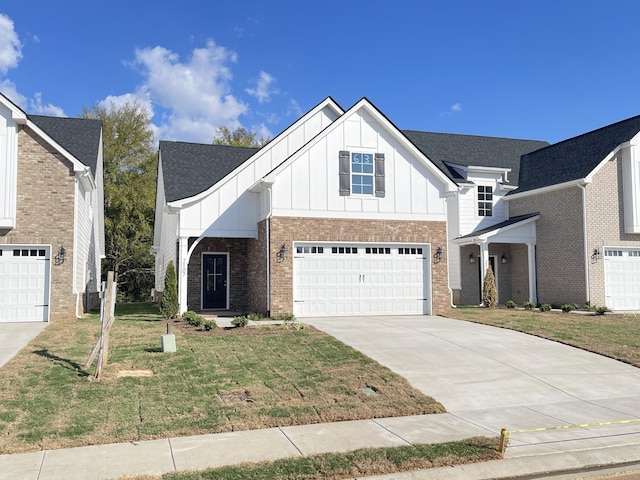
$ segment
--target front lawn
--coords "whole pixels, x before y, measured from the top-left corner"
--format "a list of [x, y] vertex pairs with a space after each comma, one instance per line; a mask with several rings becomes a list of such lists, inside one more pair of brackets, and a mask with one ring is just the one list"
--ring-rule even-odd
[[542, 312], [531, 310], [496, 308], [458, 307], [445, 312], [443, 316], [517, 330], [560, 342], [609, 357], [640, 367], [640, 314], [613, 314], [597, 315], [593, 313], [566, 313], [558, 311]]
[[[177, 353], [160, 352], [160, 338], [166, 331], [166, 323], [156, 315], [125, 308], [112, 329], [109, 363], [98, 382], [93, 379], [94, 369], [82, 368], [99, 334], [100, 325], [97, 318], [54, 322], [24, 350], [0, 370], [0, 453], [7, 453], [198, 434], [369, 418], [443, 412], [443, 406], [413, 388], [400, 376], [331, 337], [310, 327], [299, 330], [264, 326], [251, 331], [246, 329], [213, 335], [172, 322], [172, 333], [176, 334]], [[154, 376], [118, 376], [124, 373], [133, 374], [150, 370]]]

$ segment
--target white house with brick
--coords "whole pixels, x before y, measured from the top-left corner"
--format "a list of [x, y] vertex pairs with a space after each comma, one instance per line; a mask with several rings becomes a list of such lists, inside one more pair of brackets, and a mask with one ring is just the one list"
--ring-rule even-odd
[[552, 145], [542, 141], [399, 130], [365, 98], [345, 112], [329, 97], [260, 150], [256, 149], [160, 141], [154, 248], [156, 256], [156, 290], [162, 292], [167, 262], [177, 264], [181, 310], [292, 312], [297, 316], [391, 314], [436, 314], [455, 304], [480, 304], [483, 280], [489, 265], [495, 274], [500, 302], [603, 305], [620, 310], [640, 310], [640, 154], [637, 150], [640, 116]]
[[293, 313], [297, 316], [391, 314], [428, 314], [440, 312], [450, 305], [446, 252], [447, 197], [457, 190], [456, 184], [434, 164], [365, 98], [346, 111], [328, 97], [260, 150], [160, 141], [154, 248], [156, 259], [156, 289], [162, 291], [166, 266], [170, 260], [177, 264], [180, 310], [219, 310]]
[[96, 301], [100, 277], [100, 262], [104, 255], [104, 232], [102, 166], [102, 126], [99, 120], [28, 115], [0, 93], [0, 322], [40, 322], [78, 316]]

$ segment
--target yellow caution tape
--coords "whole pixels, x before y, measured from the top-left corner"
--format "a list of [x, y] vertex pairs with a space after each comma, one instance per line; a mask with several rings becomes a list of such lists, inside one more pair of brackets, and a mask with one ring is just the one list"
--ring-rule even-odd
[[603, 422], [583, 424], [569, 425], [550, 427], [545, 427], [532, 429], [512, 430], [507, 430], [505, 433], [507, 434], [522, 433], [529, 433], [545, 431], [550, 430], [559, 430], [575, 428], [583, 428], [601, 426], [616, 425], [634, 423], [640, 422], [640, 419], [631, 419], [625, 420]]

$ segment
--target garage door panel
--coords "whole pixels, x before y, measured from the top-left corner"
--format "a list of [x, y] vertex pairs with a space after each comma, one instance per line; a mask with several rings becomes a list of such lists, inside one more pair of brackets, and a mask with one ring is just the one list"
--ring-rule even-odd
[[41, 246], [34, 247], [30, 246], [2, 245], [0, 249], [0, 322], [48, 321], [49, 313], [48, 301], [49, 297], [49, 285], [50, 271], [49, 248]]
[[[296, 243], [296, 251], [303, 254], [294, 256], [294, 313], [298, 316], [324, 316], [386, 314], [419, 314], [430, 313], [430, 302], [426, 293], [430, 291], [430, 267], [429, 256], [421, 253], [429, 251], [428, 246], [400, 248], [396, 245], [361, 244], [348, 246], [338, 244], [313, 247], [306, 243]], [[306, 273], [313, 269], [317, 272], [312, 275]]]
[[613, 310], [640, 310], [640, 249], [627, 248], [605, 247], [605, 290], [606, 306]]

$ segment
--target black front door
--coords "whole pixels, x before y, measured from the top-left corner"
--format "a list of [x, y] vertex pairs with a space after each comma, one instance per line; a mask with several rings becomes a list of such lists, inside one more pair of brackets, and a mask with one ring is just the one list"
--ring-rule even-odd
[[203, 276], [202, 309], [227, 309], [227, 255], [221, 254], [203, 254], [203, 267], [202, 272]]

